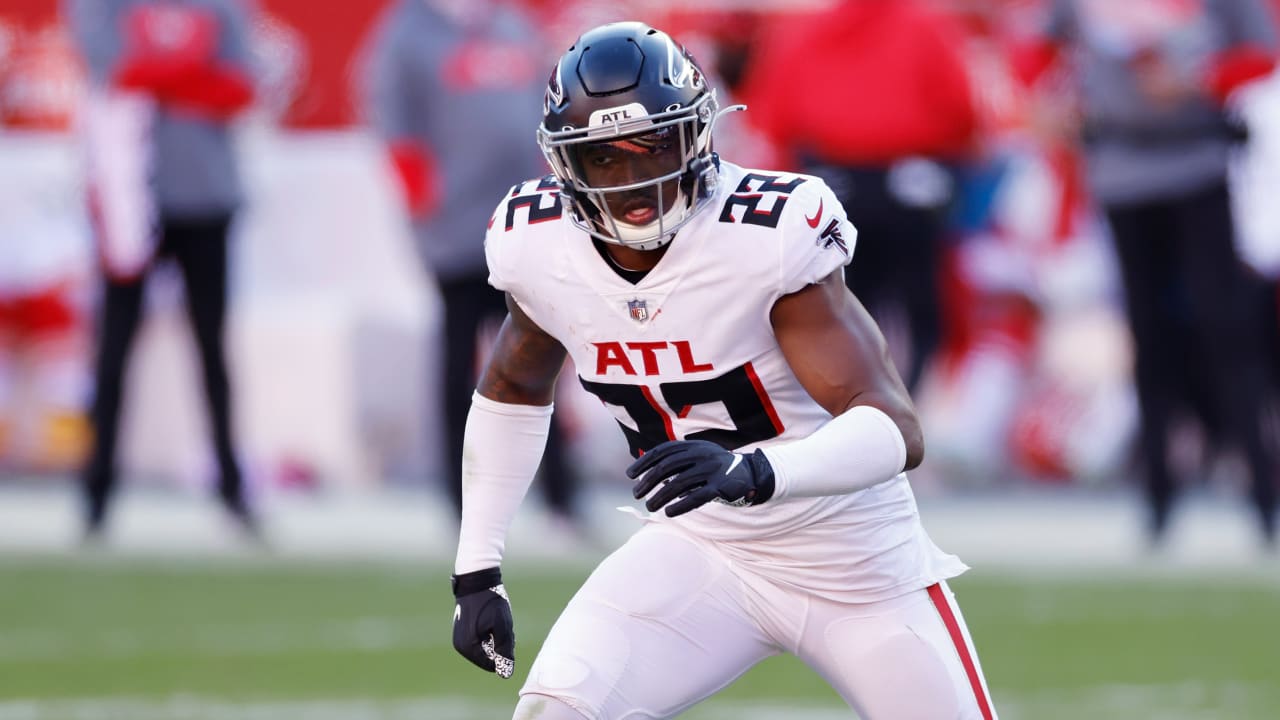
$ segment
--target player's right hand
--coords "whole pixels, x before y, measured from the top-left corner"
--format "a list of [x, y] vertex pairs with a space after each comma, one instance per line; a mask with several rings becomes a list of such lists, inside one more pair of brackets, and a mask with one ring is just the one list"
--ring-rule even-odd
[[496, 673], [505, 680], [514, 674], [514, 651], [515, 639], [511, 609], [508, 596], [503, 585], [499, 568], [498, 567], [452, 576], [452, 583], [456, 604], [453, 619], [453, 645], [460, 654], [482, 669]]

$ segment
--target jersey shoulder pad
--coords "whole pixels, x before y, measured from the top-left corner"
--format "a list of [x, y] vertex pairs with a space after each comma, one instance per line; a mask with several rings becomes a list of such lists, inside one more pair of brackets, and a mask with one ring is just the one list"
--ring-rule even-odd
[[517, 270], [523, 266], [523, 258], [539, 235], [549, 231], [559, 231], [559, 223], [567, 221], [558, 185], [551, 175], [529, 180], [512, 187], [498, 204], [489, 221], [485, 237], [485, 250], [489, 271], [489, 281], [496, 289], [511, 292], [519, 275]]
[[785, 294], [798, 291], [808, 285], [819, 282], [851, 261], [858, 232], [848, 218], [842, 204], [827, 184], [817, 176], [799, 175], [806, 181], [798, 186], [784, 209], [780, 224], [782, 248], [781, 253], [781, 293]]

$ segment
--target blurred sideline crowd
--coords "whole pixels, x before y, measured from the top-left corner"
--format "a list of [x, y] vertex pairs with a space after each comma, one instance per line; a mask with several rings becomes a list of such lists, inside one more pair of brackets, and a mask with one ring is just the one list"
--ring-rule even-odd
[[[1273, 74], [1280, 0], [720, 0], [697, 9], [669, 0], [389, 0], [316, 3], [293, 0], [0, 0], [0, 483], [75, 477], [83, 491], [86, 532], [102, 531], [118, 477], [211, 490], [231, 515], [252, 530], [256, 492], [389, 485], [429, 486], [460, 506], [461, 435], [477, 368], [506, 308], [486, 282], [482, 238], [495, 204], [514, 183], [547, 172], [534, 140], [549, 68], [580, 31], [610, 20], [639, 19], [670, 32], [699, 58], [724, 103], [749, 106], [720, 126], [716, 150], [733, 162], [821, 175], [840, 197], [860, 235], [846, 282], [878, 319], [925, 422], [928, 458], [913, 478], [924, 491], [1035, 484], [1136, 485], [1147, 502], [1152, 538], [1164, 533], [1178, 487], [1205, 482], [1232, 485], [1252, 500], [1265, 535], [1275, 536], [1274, 390], [1280, 377], [1280, 205], [1280, 80]], [[619, 432], [566, 371], [539, 488], [551, 513], [573, 525], [582, 484], [619, 476], [626, 452]]]

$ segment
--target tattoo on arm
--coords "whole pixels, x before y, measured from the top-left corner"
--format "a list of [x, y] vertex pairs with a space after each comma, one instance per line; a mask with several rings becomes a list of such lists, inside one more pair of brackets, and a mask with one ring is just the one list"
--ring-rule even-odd
[[568, 354], [559, 343], [535, 324], [508, 293], [507, 299], [508, 315], [498, 335], [492, 356], [482, 374], [478, 387], [480, 394], [499, 402], [543, 406], [552, 402], [556, 380]]

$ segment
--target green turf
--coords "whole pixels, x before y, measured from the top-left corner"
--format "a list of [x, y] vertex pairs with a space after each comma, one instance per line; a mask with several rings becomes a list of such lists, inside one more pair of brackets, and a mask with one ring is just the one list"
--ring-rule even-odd
[[[448, 633], [452, 604], [444, 568], [253, 563], [0, 558], [0, 720], [93, 717], [87, 708], [119, 697], [116, 716], [211, 720], [271, 717], [270, 703], [286, 703], [298, 718], [316, 714], [299, 708], [304, 701], [324, 701], [332, 718], [491, 718], [507, 712], [519, 685], [476, 671], [451, 652]], [[1280, 716], [1280, 583], [1255, 578], [1177, 577], [1141, 579], [974, 574], [952, 582], [979, 648], [989, 682], [1004, 720], [1179, 718], [1260, 719]], [[764, 663], [689, 717], [743, 716], [716, 708], [756, 708], [760, 717], [789, 717], [788, 708], [840, 708], [839, 701], [814, 675], [789, 657]], [[518, 680], [561, 606], [585, 576], [585, 568], [542, 567], [511, 571], [507, 584], [514, 600], [520, 638]]]

